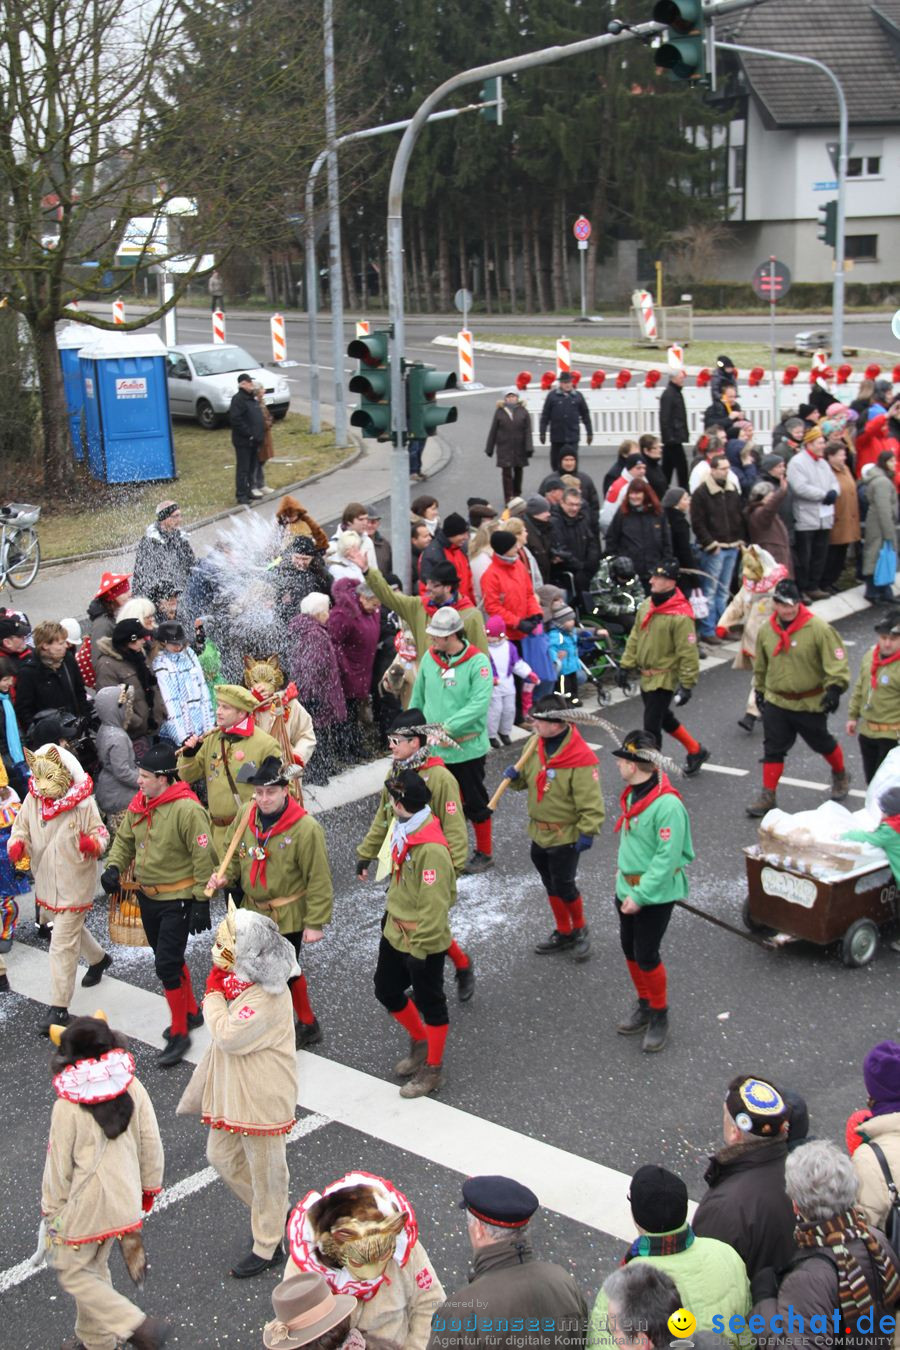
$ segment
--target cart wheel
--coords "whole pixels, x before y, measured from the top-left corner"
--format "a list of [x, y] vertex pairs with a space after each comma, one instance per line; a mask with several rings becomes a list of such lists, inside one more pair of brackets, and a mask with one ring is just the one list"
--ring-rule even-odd
[[841, 941], [841, 956], [844, 964], [849, 967], [861, 967], [866, 965], [873, 959], [879, 940], [879, 931], [875, 923], [868, 919], [862, 919], [851, 924]]
[[750, 912], [750, 901], [749, 896], [744, 899], [742, 906], [741, 915], [745, 927], [751, 932], [756, 934], [768, 936], [774, 934], [776, 930], [759, 922], [751, 917]]

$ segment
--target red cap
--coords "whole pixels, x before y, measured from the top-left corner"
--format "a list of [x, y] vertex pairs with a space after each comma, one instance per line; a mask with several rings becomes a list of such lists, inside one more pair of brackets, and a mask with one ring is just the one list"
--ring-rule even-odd
[[100, 583], [94, 598], [112, 597], [126, 594], [130, 588], [130, 574], [115, 574], [108, 572], [103, 572]]

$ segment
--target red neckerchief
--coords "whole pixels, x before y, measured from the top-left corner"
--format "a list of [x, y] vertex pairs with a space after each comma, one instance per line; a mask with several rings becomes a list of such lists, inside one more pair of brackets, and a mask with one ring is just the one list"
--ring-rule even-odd
[[546, 742], [542, 739], [538, 739], [537, 750], [541, 765], [536, 778], [537, 802], [541, 803], [548, 783], [548, 769], [571, 769], [597, 765], [597, 757], [576, 728], [572, 726], [568, 736], [554, 755], [548, 760], [546, 756]]
[[778, 640], [774, 649], [773, 656], [790, 650], [790, 640], [791, 636], [802, 629], [813, 617], [812, 611], [801, 603], [798, 608], [798, 613], [794, 620], [784, 629], [780, 626], [774, 613], [769, 618], [770, 625]]
[[661, 604], [656, 605], [651, 602], [641, 624], [642, 629], [646, 628], [655, 615], [684, 615], [694, 618], [693, 611], [689, 602], [677, 586], [669, 598]]
[[402, 851], [398, 854], [392, 845], [391, 857], [392, 861], [392, 869], [395, 876], [399, 873], [412, 847], [416, 845], [431, 843], [441, 844], [449, 850], [449, 846], [439, 823], [433, 813], [421, 828], [412, 835], [406, 837]]
[[655, 787], [638, 801], [633, 807], [629, 806], [628, 799], [632, 789], [627, 787], [620, 796], [620, 807], [621, 813], [614, 828], [614, 833], [618, 833], [624, 825], [626, 832], [630, 829], [630, 822], [646, 809], [662, 795], [674, 795], [681, 800], [681, 796], [673, 786], [665, 773], [660, 772], [658, 781]]
[[420, 771], [436, 767], [444, 767], [444, 760], [437, 756], [430, 756], [419, 768]]
[[443, 601], [438, 604], [432, 602], [426, 599], [424, 603], [426, 611], [432, 616], [440, 607], [450, 607], [459, 611], [463, 609], [468, 609], [475, 608], [474, 604], [470, 597], [463, 593], [457, 593], [455, 599]]
[[229, 972], [224, 975], [222, 983], [222, 991], [227, 1001], [233, 1001], [253, 985], [253, 981], [241, 981], [233, 972]]
[[127, 809], [135, 818], [134, 823], [142, 819], [147, 819], [148, 827], [152, 826], [151, 814], [160, 806], [178, 800], [191, 800], [199, 803], [199, 800], [187, 784], [182, 782], [176, 782], [168, 785], [159, 795], [152, 799], [147, 799], [142, 791], [138, 792], [129, 804]]
[[455, 666], [464, 664], [467, 661], [483, 654], [472, 644], [468, 644], [461, 654], [448, 660], [444, 658], [442, 654], [437, 652], [433, 647], [429, 649], [430, 655], [438, 666], [443, 670], [451, 668], [451, 662]]
[[875, 689], [876, 685], [878, 671], [883, 667], [900, 660], [900, 651], [888, 657], [881, 658], [877, 645], [873, 650], [873, 655], [871, 671], [871, 687]]
[[271, 709], [272, 705], [278, 702], [286, 721], [289, 716], [289, 703], [293, 700], [299, 698], [296, 683], [292, 682], [282, 691], [274, 691], [270, 694], [265, 692], [261, 687], [255, 687], [251, 689], [251, 694], [256, 698], [260, 705], [260, 710], [266, 710]]
[[228, 728], [221, 733], [223, 737], [230, 736], [235, 736], [241, 738], [248, 738], [253, 735], [255, 728], [255, 722], [253, 713], [248, 713], [244, 719]]
[[[248, 822], [248, 828], [257, 840], [267, 842], [270, 837], [283, 833], [305, 816], [307, 812], [294, 798], [288, 797], [286, 806], [282, 814], [270, 829], [263, 831], [259, 825], [259, 806], [255, 806]], [[250, 872], [250, 885], [266, 887], [267, 883], [266, 871], [267, 855], [265, 849], [262, 845], [258, 851], [263, 853], [262, 857], [254, 856]]]
[[47, 821], [71, 810], [93, 793], [93, 781], [87, 773], [80, 783], [71, 785], [62, 797], [54, 799], [45, 798], [40, 795], [35, 786], [35, 779], [31, 778], [28, 785], [30, 794], [40, 803], [42, 821]]
[[900, 815], [893, 815], [888, 817], [884, 817], [880, 823], [887, 826], [899, 834], [900, 834]]

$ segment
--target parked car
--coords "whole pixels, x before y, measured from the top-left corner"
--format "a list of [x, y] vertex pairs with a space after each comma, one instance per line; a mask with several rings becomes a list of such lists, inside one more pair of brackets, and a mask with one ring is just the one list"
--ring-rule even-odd
[[821, 349], [829, 353], [831, 349], [831, 333], [827, 330], [807, 330], [795, 333], [794, 344], [794, 351], [800, 355], [810, 355]]
[[231, 399], [237, 391], [237, 374], [245, 372], [264, 386], [266, 403], [276, 421], [284, 418], [290, 405], [290, 388], [287, 380], [279, 373], [265, 370], [244, 348], [231, 344], [186, 344], [169, 348], [167, 354], [167, 381], [171, 415], [196, 419], [205, 429], [212, 429], [227, 421]]

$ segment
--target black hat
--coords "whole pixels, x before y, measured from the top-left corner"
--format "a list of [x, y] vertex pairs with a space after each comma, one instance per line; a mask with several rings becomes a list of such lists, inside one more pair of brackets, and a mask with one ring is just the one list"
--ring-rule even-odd
[[156, 633], [157, 642], [168, 643], [187, 644], [188, 639], [183, 625], [177, 621], [164, 621], [157, 626]]
[[680, 568], [678, 563], [675, 559], [669, 558], [661, 561], [650, 573], [651, 576], [660, 576], [677, 581], [680, 574]]
[[112, 637], [112, 643], [114, 647], [124, 646], [133, 641], [140, 639], [150, 639], [153, 635], [152, 631], [148, 629], [136, 618], [119, 620], [113, 628]]
[[659, 752], [660, 747], [660, 741], [656, 734], [647, 730], [635, 730], [625, 736], [621, 747], [611, 752], [615, 757], [639, 764], [653, 764], [652, 760], [642, 752], [649, 751]]
[[309, 556], [314, 556], [318, 550], [314, 541], [310, 536], [304, 535], [297, 535], [292, 537], [286, 546], [286, 552], [294, 553]]
[[900, 814], [900, 787], [892, 787], [885, 790], [881, 795], [878, 802], [879, 807], [884, 817], [893, 816]]
[[400, 774], [387, 778], [385, 785], [390, 795], [397, 800], [413, 815], [431, 802], [431, 793], [424, 779], [415, 770], [404, 770]]
[[459, 572], [453, 563], [446, 559], [442, 559], [431, 568], [428, 580], [443, 586], [448, 586], [458, 590], [460, 582]]
[[478, 496], [467, 497], [466, 505], [470, 508], [477, 505], [484, 506], [489, 504], [486, 498]]
[[810, 1124], [808, 1106], [806, 1101], [797, 1091], [789, 1090], [782, 1090], [782, 1096], [789, 1110], [789, 1119], [790, 1125], [788, 1139], [788, 1152], [808, 1141]]
[[874, 626], [874, 631], [881, 634], [900, 635], [900, 610], [888, 610], [883, 614]]
[[463, 1200], [460, 1205], [481, 1221], [501, 1227], [513, 1229], [525, 1227], [539, 1206], [539, 1200], [533, 1191], [515, 1180], [502, 1176], [490, 1175], [469, 1177], [462, 1185]]
[[14, 617], [5, 617], [0, 619], [0, 640], [6, 639], [12, 637], [26, 637], [31, 630], [28, 624], [22, 620]]
[[634, 468], [639, 464], [643, 462], [642, 456], [638, 452], [634, 452], [627, 455], [623, 462], [626, 469], [630, 470]]
[[147, 598], [157, 604], [162, 600], [173, 596], [182, 594], [183, 588], [179, 587], [170, 579], [166, 578], [158, 581], [149, 586], [147, 592]]
[[48, 743], [59, 744], [63, 739], [72, 745], [84, 739], [87, 728], [87, 719], [79, 717], [67, 709], [45, 709], [36, 713], [26, 732], [25, 741], [29, 748], [34, 750]]
[[517, 536], [508, 530], [498, 529], [491, 534], [490, 539], [490, 544], [494, 553], [503, 556], [507, 555], [516, 545], [518, 541]]
[[253, 383], [253, 377], [245, 372], [241, 373], [237, 376], [237, 382], [239, 385], [245, 382]]
[[717, 357], [716, 364], [718, 368], [729, 372], [735, 369], [734, 363], [730, 357], [724, 354]]
[[798, 604], [801, 600], [801, 594], [796, 582], [789, 578], [784, 578], [777, 583], [772, 592], [773, 600], [780, 603], [789, 604]]
[[566, 486], [559, 475], [551, 474], [544, 479], [540, 485], [540, 491], [543, 496], [552, 491], [560, 490], [564, 490]]
[[467, 534], [469, 529], [468, 524], [462, 515], [456, 512], [452, 512], [445, 517], [442, 523], [443, 532], [448, 539], [458, 535]]
[[178, 771], [176, 753], [174, 748], [169, 742], [160, 742], [147, 749], [139, 762], [139, 767], [147, 772], [162, 776], [176, 776]]
[[571, 371], [562, 370], [558, 373], [557, 378], [558, 382], [571, 382], [573, 377]]
[[396, 716], [387, 729], [387, 734], [416, 736], [425, 732], [420, 730], [428, 724], [424, 714], [419, 708], [411, 707]]
[[644, 1165], [637, 1170], [631, 1179], [629, 1199], [634, 1220], [639, 1227], [652, 1234], [670, 1233], [684, 1226], [687, 1218], [688, 1196], [686, 1183], [678, 1176], [660, 1165]]
[[280, 757], [268, 756], [257, 767], [251, 763], [243, 765], [237, 775], [237, 781], [255, 787], [288, 786], [289, 778]]

